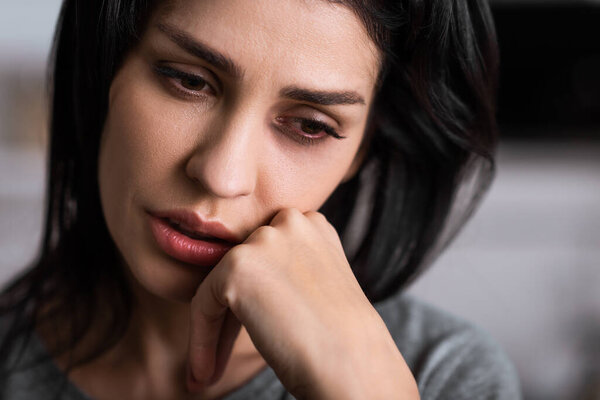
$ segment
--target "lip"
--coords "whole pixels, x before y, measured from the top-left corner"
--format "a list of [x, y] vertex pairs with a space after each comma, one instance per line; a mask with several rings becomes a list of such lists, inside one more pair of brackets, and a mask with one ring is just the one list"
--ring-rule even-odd
[[[226, 252], [241, 241], [221, 223], [216, 221], [205, 221], [197, 214], [184, 210], [175, 210], [163, 212], [148, 212], [151, 231], [159, 248], [172, 257], [182, 262], [202, 266], [213, 266], [217, 264]], [[181, 231], [192, 232], [199, 237], [193, 238], [187, 235]], [[176, 222], [183, 229], [177, 229], [171, 225], [171, 221]]]

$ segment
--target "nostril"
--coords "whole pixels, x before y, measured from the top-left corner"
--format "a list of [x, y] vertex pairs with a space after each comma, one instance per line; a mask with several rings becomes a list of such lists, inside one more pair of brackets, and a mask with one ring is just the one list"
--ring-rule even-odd
[[201, 184], [200, 178], [199, 180], [197, 177], [188, 175], [189, 179], [190, 179], [196, 184]]

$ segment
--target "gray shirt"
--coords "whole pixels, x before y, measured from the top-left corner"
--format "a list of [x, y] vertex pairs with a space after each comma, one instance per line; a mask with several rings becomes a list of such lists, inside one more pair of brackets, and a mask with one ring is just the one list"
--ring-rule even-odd
[[[496, 342], [485, 332], [456, 317], [421, 302], [408, 295], [399, 294], [375, 305], [417, 381], [421, 399], [478, 400], [517, 400], [521, 398], [518, 379], [513, 366]], [[7, 400], [37, 400], [54, 399], [60, 389], [61, 394], [58, 398], [66, 400], [86, 400], [90, 398], [68, 381], [51, 360], [30, 368], [12, 370], [12, 374], [0, 389], [0, 398]], [[259, 399], [272, 400], [293, 399], [278, 380], [272, 369], [266, 368], [259, 373], [243, 386], [226, 396], [225, 400]], [[34, 334], [24, 350], [20, 363], [22, 365], [46, 353], [39, 339]], [[5, 327], [0, 324], [0, 337]], [[2, 360], [4, 370], [6, 360]]]

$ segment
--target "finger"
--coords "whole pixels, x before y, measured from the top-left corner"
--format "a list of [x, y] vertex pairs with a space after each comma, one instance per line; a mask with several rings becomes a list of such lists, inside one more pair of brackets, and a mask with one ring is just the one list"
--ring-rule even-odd
[[322, 213], [315, 211], [309, 211], [304, 213], [305, 217], [309, 220], [316, 226], [320, 229], [322, 229], [324, 234], [327, 234], [331, 236], [338, 237], [339, 236], [336, 230], [333, 226]]
[[307, 219], [313, 223], [313, 224], [319, 231], [324, 237], [328, 241], [337, 248], [343, 252], [343, 248], [339, 234], [335, 228], [327, 219], [322, 213], [315, 211], [309, 211], [304, 214]]
[[218, 345], [216, 362], [215, 367], [215, 371], [209, 383], [212, 384], [218, 381], [222, 376], [229, 359], [236, 339], [240, 331], [241, 325], [239, 321], [232, 312], [228, 309], [221, 331], [221, 333]]
[[286, 224], [298, 222], [304, 220], [304, 216], [301, 211], [295, 208], [284, 208], [279, 211], [272, 219], [269, 225], [275, 227], [282, 225], [286, 225]]
[[216, 371], [217, 353], [221, 332], [227, 313], [227, 306], [218, 299], [219, 287], [219, 275], [216, 267], [213, 273], [209, 274], [199, 288], [191, 303], [190, 320], [189, 355], [189, 362], [187, 382], [188, 390], [193, 393], [208, 386]]

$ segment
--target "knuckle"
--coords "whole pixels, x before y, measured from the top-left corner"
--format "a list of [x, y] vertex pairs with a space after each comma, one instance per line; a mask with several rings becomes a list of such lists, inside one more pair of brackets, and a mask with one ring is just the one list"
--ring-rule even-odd
[[232, 309], [236, 309], [237, 305], [237, 299], [239, 298], [236, 283], [234, 280], [228, 279], [230, 280], [225, 281], [222, 288], [223, 292], [223, 297], [228, 307]]
[[226, 265], [226, 270], [222, 272], [225, 274], [225, 278], [223, 279], [222, 288], [223, 297], [230, 308], [234, 309], [240, 296], [240, 292], [243, 288], [242, 284], [245, 279], [244, 275], [249, 268], [247, 266], [252, 250], [251, 246], [244, 244], [240, 244], [228, 252], [226, 256], [228, 259]]
[[240, 244], [232, 248], [226, 255], [227, 259], [227, 263], [228, 274], [235, 273], [240, 267], [240, 266], [244, 264], [244, 260], [247, 259], [251, 247], [246, 244]]
[[328, 235], [332, 235], [339, 236], [335, 228], [323, 214], [319, 212], [312, 211], [306, 214], [308, 219], [322, 230], [322, 232]]
[[249, 238], [249, 242], [269, 242], [275, 239], [277, 231], [274, 227], [266, 225], [268, 226], [262, 226], [258, 228], [251, 234]]
[[296, 222], [301, 219], [303, 215], [298, 209], [294, 208], [287, 208], [282, 210], [281, 210], [276, 217], [277, 219], [287, 223], [292, 223]]
[[329, 225], [329, 221], [327, 219], [322, 213], [315, 211], [310, 211], [306, 213], [305, 212], [306, 217], [312, 221], [317, 223]]

